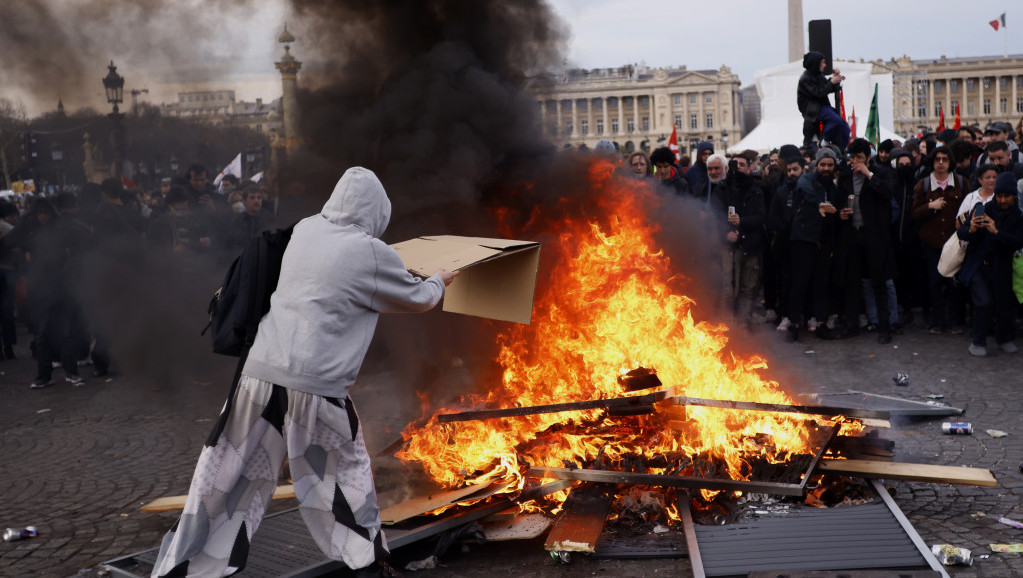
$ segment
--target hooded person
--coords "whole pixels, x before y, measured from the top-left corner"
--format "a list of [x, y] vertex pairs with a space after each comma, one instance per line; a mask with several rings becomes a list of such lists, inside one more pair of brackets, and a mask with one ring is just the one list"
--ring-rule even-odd
[[[410, 275], [396, 251], [380, 240], [390, 218], [391, 205], [381, 184], [372, 171], [358, 167], [346, 170], [320, 213], [297, 223], [282, 260], [280, 281], [271, 298], [270, 311], [263, 317], [234, 393], [221, 416], [199, 458], [182, 516], [165, 536], [152, 576], [227, 576], [243, 569], [249, 544], [275, 488], [286, 451], [301, 513], [314, 541], [326, 555], [353, 569], [369, 567], [387, 556], [370, 464], [358, 418], [347, 392], [355, 380], [369, 346], [380, 313], [423, 312], [435, 306], [456, 274], [441, 270], [425, 280]], [[372, 567], [381, 576], [387, 565]]]
[[707, 141], [701, 141], [697, 146], [697, 153], [693, 164], [685, 173], [685, 177], [688, 182], [690, 194], [698, 198], [707, 198], [708, 192], [707, 160], [710, 155], [714, 154], [714, 149], [712, 144]]
[[810, 146], [820, 127], [823, 123], [822, 138], [833, 144], [837, 145], [843, 154], [850, 139], [851, 130], [848, 124], [837, 114], [828, 97], [841, 90], [841, 81], [845, 78], [837, 68], [833, 70], [833, 74], [830, 79], [823, 74], [827, 64], [824, 54], [812, 50], [804, 55], [803, 63], [804, 71], [800, 77], [797, 88], [797, 106], [804, 119], [804, 146]]

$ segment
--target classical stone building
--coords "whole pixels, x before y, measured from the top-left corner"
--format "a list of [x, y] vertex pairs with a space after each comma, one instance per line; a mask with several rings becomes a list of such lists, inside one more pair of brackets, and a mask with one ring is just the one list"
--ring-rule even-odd
[[665, 144], [675, 125], [681, 150], [686, 153], [697, 141], [709, 140], [720, 146], [739, 139], [741, 110], [738, 78], [726, 65], [717, 70], [689, 70], [685, 67], [651, 69], [641, 65], [632, 65], [614, 69], [570, 70], [560, 75], [532, 78], [527, 88], [537, 100], [543, 122], [544, 133], [557, 145], [592, 146], [600, 139], [605, 138], [617, 143], [621, 150], [651, 149]]
[[215, 125], [248, 127], [260, 133], [269, 133], [270, 121], [267, 116], [280, 107], [279, 99], [269, 104], [258, 98], [254, 102], [236, 101], [234, 90], [213, 90], [211, 91], [201, 91], [181, 92], [177, 94], [177, 102], [160, 105], [164, 115], [188, 119]]
[[921, 59], [915, 60], [905, 56], [885, 62], [875, 62], [875, 69], [892, 72], [894, 83], [894, 129], [901, 134], [915, 134], [923, 128], [932, 130], [939, 124], [939, 114], [943, 109], [946, 125], [950, 128], [954, 124], [955, 108], [959, 108], [962, 124], [984, 127], [990, 122], [1005, 121], [1015, 126], [1023, 115], [1023, 55], [1011, 55], [1007, 57], [984, 57]]

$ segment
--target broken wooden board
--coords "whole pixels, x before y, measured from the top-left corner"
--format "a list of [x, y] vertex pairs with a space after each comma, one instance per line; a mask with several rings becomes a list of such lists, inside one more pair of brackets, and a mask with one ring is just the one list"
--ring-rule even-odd
[[672, 398], [671, 402], [677, 405], [709, 407], [725, 409], [810, 414], [808, 415], [841, 416], [864, 418], [888, 419], [890, 415], [889, 411], [872, 410], [850, 407], [823, 406], [817, 405], [802, 405], [780, 404], [727, 400], [677, 396]]
[[[178, 496], [163, 497], [152, 501], [142, 506], [139, 510], [144, 513], [153, 513], [179, 510], [183, 509], [188, 495]], [[296, 497], [293, 485], [283, 485], [276, 488], [272, 496], [273, 500], [290, 499]]]
[[779, 495], [801, 496], [805, 490], [805, 483], [795, 484], [734, 480], [719, 478], [707, 478], [635, 473], [605, 470], [533, 467], [526, 474], [532, 477], [575, 480], [611, 484], [630, 484], [666, 487], [687, 487], [714, 490], [752, 492]]
[[525, 539], [533, 539], [539, 537], [551, 527], [552, 519], [542, 514], [523, 514], [506, 520], [492, 521], [493, 516], [489, 517], [481, 522], [485, 538], [488, 542], [492, 542]]
[[584, 484], [572, 490], [565, 502], [562, 515], [550, 532], [545, 543], [545, 550], [557, 552], [594, 552], [614, 497], [612, 489], [606, 486], [593, 484]]
[[622, 409], [630, 407], [648, 406], [674, 396], [675, 388], [673, 387], [643, 395], [585, 401], [501, 409], [481, 410], [437, 415], [437, 423], [445, 423], [511, 417], [517, 417], [547, 413], [555, 413], [569, 411], [580, 411], [596, 409]]
[[430, 512], [439, 508], [470, 499], [481, 499], [489, 496], [507, 487], [508, 482], [497, 482], [476, 484], [453, 490], [439, 492], [410, 499], [381, 510], [381, 519], [383, 524], [394, 524]]
[[817, 403], [839, 404], [864, 409], [885, 411], [894, 416], [933, 417], [961, 415], [965, 412], [965, 408], [952, 407], [936, 400], [922, 401], [912, 400], [901, 397], [871, 393], [854, 390], [850, 390], [845, 392], [829, 393], [803, 394]]
[[895, 480], [941, 483], [987, 487], [997, 487], [997, 481], [989, 470], [982, 468], [976, 468], [909, 463], [889, 462], [866, 460], [836, 460], [824, 459], [818, 466], [818, 473], [834, 473], [867, 478], [879, 478]]

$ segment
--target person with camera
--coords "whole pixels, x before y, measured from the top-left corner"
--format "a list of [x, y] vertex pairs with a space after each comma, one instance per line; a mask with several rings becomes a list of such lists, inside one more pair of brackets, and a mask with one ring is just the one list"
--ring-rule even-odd
[[811, 146], [813, 139], [817, 134], [819, 125], [823, 124], [820, 137], [838, 147], [843, 155], [850, 139], [851, 131], [850, 126], [835, 110], [829, 99], [830, 94], [841, 91], [841, 83], [845, 78], [836, 67], [829, 79], [823, 72], [828, 68], [825, 54], [811, 50], [804, 56], [803, 63], [804, 71], [799, 79], [797, 89], [797, 106], [804, 119], [804, 146]]
[[960, 273], [960, 281], [968, 287], [973, 304], [973, 322], [970, 354], [979, 357], [987, 356], [986, 341], [993, 322], [996, 342], [1004, 353], [1015, 353], [1019, 350], [1013, 342], [1015, 335], [1015, 297], [1012, 286], [1012, 266], [1013, 254], [1023, 247], [1023, 217], [1017, 203], [1017, 181], [1010, 173], [1000, 173], [997, 178], [994, 189], [994, 200], [985, 204], [977, 203], [971, 212], [969, 220], [958, 228], [957, 234], [960, 239], [969, 243]]

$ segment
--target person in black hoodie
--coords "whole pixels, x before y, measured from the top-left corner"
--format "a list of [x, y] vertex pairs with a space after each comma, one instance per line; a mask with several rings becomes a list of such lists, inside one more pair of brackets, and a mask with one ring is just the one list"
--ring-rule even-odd
[[869, 278], [878, 311], [878, 341], [882, 344], [891, 343], [891, 332], [886, 281], [895, 277], [895, 258], [890, 236], [892, 188], [888, 178], [888, 172], [872, 162], [870, 142], [858, 137], [849, 144], [849, 162], [840, 173], [838, 180], [839, 238], [836, 272], [836, 281], [845, 288], [845, 315], [846, 325], [842, 336], [854, 336], [858, 331], [858, 320], [861, 309], [860, 278]]
[[803, 64], [804, 70], [798, 82], [797, 93], [797, 106], [804, 119], [804, 146], [810, 146], [814, 136], [817, 135], [819, 123], [823, 123], [823, 138], [839, 147], [843, 155], [850, 138], [851, 128], [836, 112], [829, 100], [830, 94], [840, 92], [841, 82], [845, 78], [836, 67], [830, 79], [824, 76], [826, 65], [825, 57], [821, 52], [811, 51], [804, 55]]
[[898, 210], [898, 214], [891, 227], [896, 260], [897, 275], [895, 281], [897, 298], [903, 309], [903, 325], [909, 325], [914, 319], [913, 308], [926, 309], [929, 303], [926, 268], [919, 238], [919, 223], [911, 217], [916, 180], [914, 176], [913, 156], [899, 147], [892, 150], [891, 161], [894, 167], [891, 171], [893, 198]]
[[1014, 175], [1001, 172], [996, 181], [994, 199], [983, 205], [983, 215], [976, 206], [970, 213], [970, 219], [958, 228], [957, 234], [960, 239], [969, 243], [960, 273], [960, 281], [969, 288], [973, 305], [972, 341], [968, 351], [975, 356], [987, 356], [986, 344], [987, 336], [994, 320], [996, 342], [1004, 353], [1015, 353], [1019, 350], [1013, 342], [1015, 335], [1015, 309], [1016, 301], [1012, 285], [1012, 268], [1013, 254], [1023, 247], [1023, 217], [1017, 203], [1017, 181]]
[[727, 223], [725, 236], [730, 255], [725, 270], [726, 295], [734, 296], [743, 321], [749, 322], [761, 285], [761, 262], [764, 243], [764, 232], [765, 214], [763, 194], [752, 178], [747, 159], [739, 156], [730, 161], [725, 186], [720, 189], [718, 201], [725, 210], [723, 215]]
[[790, 240], [794, 210], [794, 200], [797, 182], [805, 170], [805, 160], [797, 154], [785, 163], [786, 179], [776, 190], [767, 213], [767, 228], [771, 251], [777, 266], [777, 284], [779, 296], [776, 304], [767, 303], [767, 307], [776, 306], [778, 316], [782, 318], [777, 331], [787, 331], [791, 323], [792, 316], [787, 303], [791, 290]]
[[709, 180], [707, 168], [707, 162], [709, 158], [714, 152], [713, 146], [710, 142], [702, 141], [697, 146], [696, 156], [692, 166], [686, 171], [685, 176], [688, 182], [690, 194], [697, 198], [710, 200], [709, 193]]

